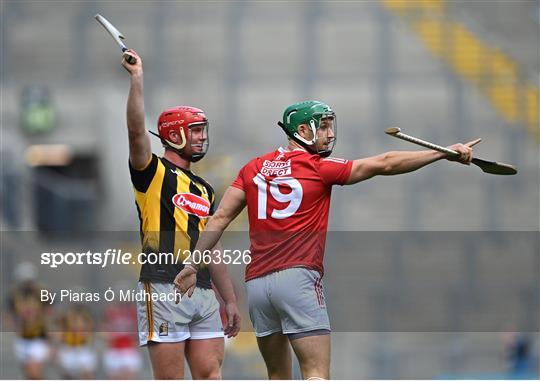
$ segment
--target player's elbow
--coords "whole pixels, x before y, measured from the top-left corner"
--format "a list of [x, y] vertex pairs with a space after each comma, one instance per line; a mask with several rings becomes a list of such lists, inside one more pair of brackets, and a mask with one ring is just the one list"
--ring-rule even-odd
[[369, 173], [370, 177], [381, 175], [391, 175], [394, 173], [395, 169], [392, 152], [388, 152], [375, 156], [367, 160], [365, 164], [366, 172]]
[[395, 166], [392, 159], [392, 152], [388, 152], [382, 154], [378, 156], [378, 159], [374, 166], [376, 166], [375, 171], [378, 174], [386, 176], [395, 174]]
[[379, 170], [380, 174], [384, 176], [388, 176], [393, 175], [395, 171], [395, 167], [393, 164], [392, 158], [392, 154], [391, 152], [387, 152], [382, 155], [383, 157], [380, 162], [379, 165]]

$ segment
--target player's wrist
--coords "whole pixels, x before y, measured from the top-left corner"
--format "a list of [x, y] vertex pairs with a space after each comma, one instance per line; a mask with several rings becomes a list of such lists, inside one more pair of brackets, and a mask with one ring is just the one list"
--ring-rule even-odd
[[194, 273], [196, 274], [198, 271], [198, 266], [195, 264], [188, 263], [190, 264], [185, 264], [185, 268], [188, 269], [189, 269]]
[[448, 159], [449, 156], [446, 154], [441, 152], [435, 151], [431, 151], [431, 153], [434, 157], [437, 160]]
[[131, 79], [133, 82], [137, 82], [142, 81], [143, 77], [143, 73], [142, 70], [140, 71], [135, 71], [130, 73], [131, 75]]

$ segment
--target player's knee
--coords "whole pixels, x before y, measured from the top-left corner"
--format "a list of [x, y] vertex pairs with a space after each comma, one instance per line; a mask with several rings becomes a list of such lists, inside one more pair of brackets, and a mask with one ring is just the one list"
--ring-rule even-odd
[[300, 362], [300, 368], [304, 379], [329, 379], [329, 371], [328, 366], [322, 364], [314, 359], [306, 359]]
[[219, 365], [216, 369], [216, 367], [211, 367], [203, 369], [200, 369], [195, 372], [191, 372], [194, 379], [214, 380], [218, 380], [222, 378], [221, 375], [221, 371]]
[[209, 359], [203, 363], [192, 364], [191, 370], [193, 379], [198, 379], [213, 380], [222, 379], [221, 374], [222, 358], [215, 358], [213, 359]]
[[221, 371], [218, 369], [208, 373], [208, 374], [205, 378], [205, 379], [210, 380], [219, 380], [222, 378], [221, 375]]

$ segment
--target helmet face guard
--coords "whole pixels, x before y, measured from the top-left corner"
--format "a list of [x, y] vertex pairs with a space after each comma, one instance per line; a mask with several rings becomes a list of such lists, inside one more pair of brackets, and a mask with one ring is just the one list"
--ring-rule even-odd
[[[209, 122], [195, 122], [197, 123], [192, 123], [188, 126], [189, 136], [188, 140], [191, 148], [191, 153], [190, 162], [197, 162], [203, 158], [206, 154], [208, 150], [209, 146]], [[202, 137], [202, 143], [194, 143], [194, 140], [201, 139]]]
[[[192, 162], [196, 162], [202, 159], [208, 151], [209, 145], [209, 123], [203, 111], [194, 107], [186, 106], [179, 106], [164, 111], [160, 116], [158, 120], [158, 133], [150, 132], [159, 138], [166, 149], [171, 149], [184, 158]], [[180, 138], [180, 142], [175, 143], [171, 141], [169, 134], [172, 132], [176, 132]]]
[[[287, 136], [299, 144], [311, 153], [320, 155], [322, 157], [329, 157], [335, 146], [337, 138], [337, 121], [335, 113], [328, 105], [318, 101], [308, 101], [297, 103], [290, 106], [286, 109], [283, 115], [283, 121], [277, 124], [283, 129]], [[311, 132], [312, 139], [307, 139], [303, 137], [297, 132], [300, 125], [307, 125]]]
[[322, 157], [326, 157], [330, 156], [335, 146], [337, 139], [337, 118], [334, 112], [324, 114], [320, 117], [319, 121], [319, 125], [317, 128], [318, 135], [315, 135], [315, 140], [314, 144], [316, 153]]

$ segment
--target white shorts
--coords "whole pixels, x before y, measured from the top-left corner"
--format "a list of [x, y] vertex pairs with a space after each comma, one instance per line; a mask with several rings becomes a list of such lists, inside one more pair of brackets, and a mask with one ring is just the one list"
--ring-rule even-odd
[[105, 372], [110, 376], [123, 371], [136, 372], [140, 371], [142, 364], [141, 356], [138, 349], [130, 348], [124, 349], [108, 349], [103, 356], [103, 361]]
[[257, 337], [267, 336], [273, 333], [280, 332], [284, 334], [294, 334], [322, 330], [330, 331], [330, 325], [326, 307], [321, 276], [317, 271], [304, 268], [297, 267], [271, 273], [265, 276], [246, 282], [249, 312], [254, 328]]
[[43, 362], [47, 360], [50, 353], [50, 349], [48, 344], [46, 340], [41, 338], [37, 339], [28, 339], [18, 338], [14, 343], [15, 350], [15, 354], [18, 361], [24, 364], [28, 362]]
[[[197, 287], [191, 297], [184, 296], [178, 305], [173, 301], [154, 301], [150, 300], [137, 302], [137, 310], [139, 337], [139, 345], [144, 346], [148, 341], [157, 342], [180, 342], [190, 339], [201, 339], [220, 338], [224, 337], [221, 317], [219, 311], [219, 303], [212, 289], [204, 289]], [[150, 294], [166, 295], [171, 293], [174, 286], [170, 283], [164, 283], [138, 282], [138, 291]]]
[[94, 372], [97, 365], [97, 358], [96, 354], [91, 347], [86, 346], [76, 347], [64, 346], [59, 349], [58, 358], [59, 363], [63, 370], [69, 375], [75, 377], [84, 372]]

